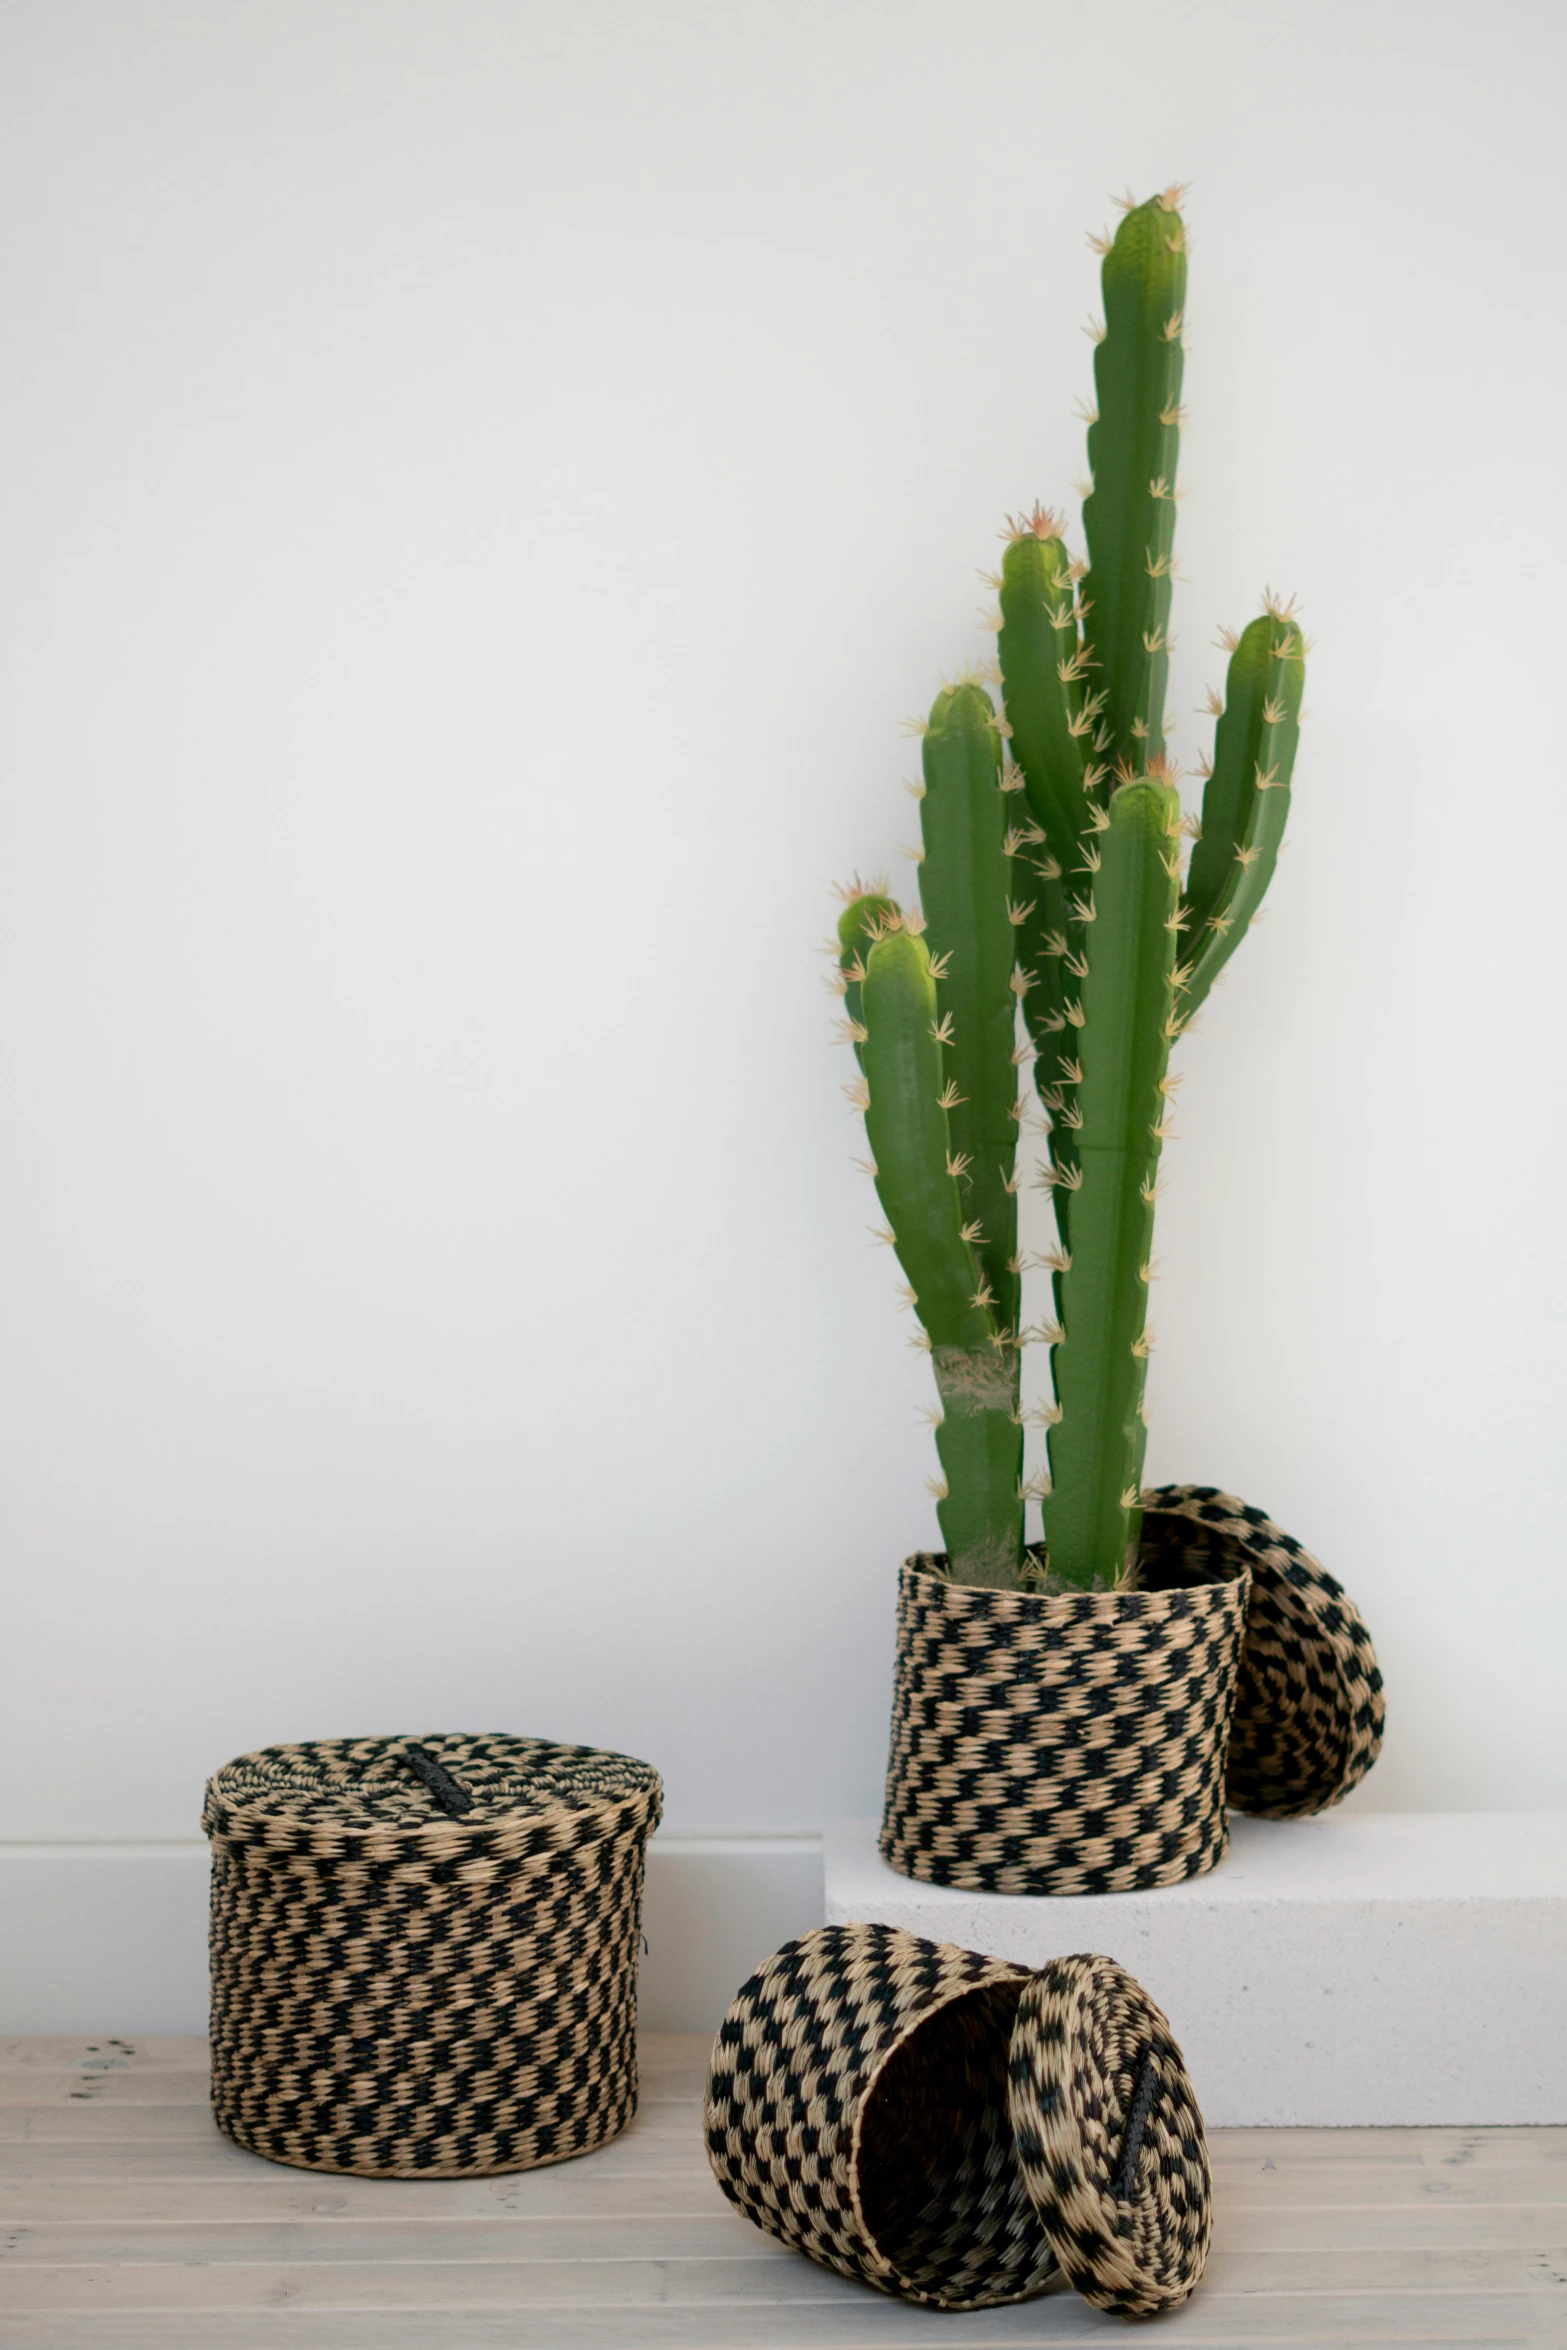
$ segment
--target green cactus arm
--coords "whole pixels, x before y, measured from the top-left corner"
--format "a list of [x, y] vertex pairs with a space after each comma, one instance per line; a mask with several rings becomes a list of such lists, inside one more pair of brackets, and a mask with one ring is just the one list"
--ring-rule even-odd
[[948, 1104], [951, 1095], [938, 1036], [936, 987], [924, 938], [903, 929], [880, 938], [869, 955], [862, 991], [866, 1130], [876, 1171], [876, 1188], [932, 1347], [989, 1347], [997, 1327], [981, 1298], [981, 1272], [957, 1182], [949, 1171], [951, 1152]]
[[1079, 637], [1070, 560], [1054, 517], [1038, 510], [1010, 536], [1001, 573], [999, 654], [1011, 747], [1034, 830], [1045, 837], [1024, 848], [1015, 871], [1014, 891], [1024, 914], [1018, 932], [1025, 1016], [1036, 1055], [1035, 1084], [1051, 1119], [1051, 1165], [1057, 1184], [1057, 1222], [1063, 1226], [1069, 1213], [1067, 1183], [1076, 1164], [1073, 1083], [1076, 1046], [1068, 1008], [1076, 1006], [1083, 940], [1073, 905], [1084, 889], [1080, 858], [1102, 769], [1089, 756], [1097, 708], [1083, 681], [1092, 659]]
[[1204, 792], [1201, 831], [1193, 852], [1182, 902], [1182, 973], [1178, 974], [1178, 1009], [1183, 1022], [1193, 1016], [1254, 918], [1272, 879], [1288, 818], [1305, 674], [1304, 641], [1291, 612], [1281, 607], [1258, 616], [1242, 634], [1229, 663], [1225, 702], [1216, 730], [1214, 759]]
[[1019, 1358], [1015, 1349], [996, 1346], [975, 1352], [933, 1349], [933, 1363], [943, 1411], [935, 1434], [945, 1488], [938, 1498], [938, 1516], [954, 1582], [1005, 1589], [1017, 1589], [1023, 1560], [1025, 1506], [1022, 1494], [1024, 1435], [1019, 1408]]
[[1069, 557], [1052, 517], [1037, 510], [1025, 525], [1018, 525], [1006, 548], [1001, 573], [998, 650], [1012, 754], [1024, 777], [1029, 808], [1057, 863], [1070, 868], [1087, 821], [1085, 773], [1094, 718], [1091, 703], [1085, 720], [1084, 677], [1092, 657], [1079, 641]]
[[864, 1027], [862, 1009], [862, 989], [867, 955], [886, 927], [898, 927], [902, 919], [900, 907], [883, 890], [856, 884], [845, 895], [844, 909], [837, 924], [838, 962], [842, 982], [846, 1033], [863, 1070]]
[[1092, 488], [1082, 507], [1090, 566], [1083, 589], [1085, 638], [1098, 665], [1095, 684], [1105, 693], [1105, 747], [1113, 763], [1137, 775], [1162, 756], [1183, 354], [1180, 333], [1187, 281], [1184, 227], [1172, 192], [1128, 211], [1104, 260], [1102, 275], [1106, 332], [1094, 356], [1098, 413], [1087, 434]]
[[1099, 860], [1099, 836], [1109, 819], [1105, 809], [1089, 798], [1088, 823], [1069, 871], [1063, 873], [1052, 856], [1036, 864], [1038, 892], [1021, 930], [1020, 952], [1026, 958], [1024, 1006], [1035, 1054], [1035, 1085], [1050, 1122], [1048, 1170], [1041, 1179], [1051, 1191], [1061, 1247], [1070, 1248], [1071, 1201], [1079, 1179], [1079, 1133], [1083, 1119], [1078, 1094], [1088, 932], [1085, 921]]
[[1070, 906], [1073, 893], [1052, 857], [1019, 875], [1016, 886], [1027, 891], [1025, 916], [1018, 930], [1018, 986], [1034, 1056], [1034, 1079], [1039, 1098], [1050, 1119], [1051, 1166], [1058, 1171], [1075, 1167], [1075, 1020], [1079, 1007], [1082, 936]]
[[981, 1271], [951, 1161], [950, 1105], [957, 1087], [947, 1078], [938, 1030], [936, 987], [925, 939], [904, 929], [886, 934], [871, 948], [862, 989], [866, 1125], [880, 1197], [930, 1345], [943, 1414], [936, 1439], [947, 1482], [938, 1508], [954, 1580], [1010, 1587], [1023, 1555], [1022, 1431], [1017, 1412], [1017, 1349], [1007, 1343], [984, 1299]]
[[1016, 1332], [1020, 1306], [1015, 1185], [1018, 1073], [1014, 1058], [1015, 1000], [1010, 983], [1016, 957], [1007, 795], [1000, 789], [1000, 742], [990, 697], [978, 684], [964, 684], [939, 694], [923, 739], [921, 896], [941, 1012], [944, 1071], [955, 1096], [946, 1120], [967, 1219], [981, 1227], [976, 1249], [1000, 1331]]
[[1070, 1261], [1057, 1278], [1059, 1334], [1052, 1350], [1052, 1371], [1060, 1416], [1048, 1437], [1052, 1489], [1044, 1503], [1049, 1568], [1062, 1583], [1108, 1589], [1120, 1580], [1141, 1523], [1137, 1502], [1145, 1437], [1142, 1408], [1146, 1369], [1146, 1313], [1155, 1179], [1161, 1143], [1172, 1008], [1179, 883], [1179, 798], [1172, 786], [1141, 781], [1119, 789], [1110, 800], [1108, 829], [1100, 836], [1082, 999], [1079, 1180], [1070, 1200]]
[[1021, 999], [1034, 1056], [1034, 1085], [1049, 1119], [1048, 1170], [1037, 1180], [1053, 1191], [1055, 1219], [1062, 1244], [1067, 1246], [1071, 1190], [1077, 1179], [1077, 1037], [1081, 1014], [1082, 931], [1073, 909], [1074, 891], [1082, 891], [1080, 879], [1071, 889], [1047, 850], [1025, 879], [1017, 883], [1031, 892], [1019, 931], [1019, 962], [1013, 985]]

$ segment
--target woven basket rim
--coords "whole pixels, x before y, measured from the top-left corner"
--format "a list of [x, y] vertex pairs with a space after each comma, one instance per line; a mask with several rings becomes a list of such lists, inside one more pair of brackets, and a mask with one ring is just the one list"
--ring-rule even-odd
[[[900, 1574], [931, 1584], [966, 1602], [1005, 1603], [1009, 1609], [1022, 1606], [1037, 1620], [1069, 1622], [1141, 1615], [1157, 1604], [1189, 1603], [1196, 1595], [1246, 1579], [1250, 1573], [1249, 1561], [1226, 1554], [1220, 1563], [1222, 1569], [1194, 1585], [1153, 1590], [1132, 1586], [1111, 1590], [1085, 1590], [1065, 1592], [1026, 1592], [955, 1582], [947, 1571], [948, 1554], [944, 1552], [915, 1552], [902, 1560]], [[1029, 1555], [1044, 1559], [1044, 1544], [1028, 1544]]]
[[505, 1732], [480, 1733], [490, 1746], [518, 1748], [519, 1776], [546, 1754], [568, 1762], [620, 1766], [641, 1780], [619, 1794], [540, 1802], [524, 1810], [487, 1810], [478, 1818], [434, 1816], [404, 1820], [348, 1818], [336, 1821], [318, 1811], [265, 1808], [229, 1795], [222, 1786], [226, 1775], [244, 1767], [318, 1755], [322, 1748], [374, 1745], [427, 1749], [465, 1733], [371, 1734], [353, 1739], [282, 1742], [232, 1756], [206, 1783], [200, 1824], [209, 1839], [326, 1859], [424, 1857], [440, 1860], [498, 1845], [507, 1848], [552, 1843], [568, 1823], [607, 1839], [619, 1830], [647, 1834], [657, 1823], [662, 1807], [662, 1780], [654, 1766], [620, 1751]]

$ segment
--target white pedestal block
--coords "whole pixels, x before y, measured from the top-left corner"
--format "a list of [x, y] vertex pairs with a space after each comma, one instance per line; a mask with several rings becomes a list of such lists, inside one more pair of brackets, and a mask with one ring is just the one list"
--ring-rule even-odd
[[835, 1822], [827, 1831], [825, 1881], [827, 1923], [871, 1921], [1035, 1966], [1067, 1952], [1098, 1951], [1126, 1965], [1169, 2016], [1210, 2125], [1482, 2125], [1567, 2123], [1567, 1814], [1354, 1814], [1290, 1823], [1232, 1817], [1230, 1853], [1210, 1876], [1148, 1893], [1052, 1898], [977, 1894], [923, 1885], [895, 1873], [878, 1856], [874, 1822]]

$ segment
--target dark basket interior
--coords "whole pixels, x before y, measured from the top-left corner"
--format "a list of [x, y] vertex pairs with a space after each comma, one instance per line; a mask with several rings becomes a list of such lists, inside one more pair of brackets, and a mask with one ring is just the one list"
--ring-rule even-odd
[[905, 2285], [942, 2302], [1000, 2301], [1038, 2290], [1054, 2270], [1054, 2256], [1021, 2174], [1007, 2116], [1007, 2054], [1022, 1986], [1021, 1980], [977, 1988], [943, 2006], [909, 2033], [877, 2076], [860, 2119], [855, 2178], [868, 2235]]
[[1138, 1588], [1154, 1592], [1199, 1588], [1218, 1582], [1238, 1580], [1250, 1564], [1235, 1544], [1215, 1529], [1178, 1514], [1150, 1509], [1144, 1512], [1137, 1575]]

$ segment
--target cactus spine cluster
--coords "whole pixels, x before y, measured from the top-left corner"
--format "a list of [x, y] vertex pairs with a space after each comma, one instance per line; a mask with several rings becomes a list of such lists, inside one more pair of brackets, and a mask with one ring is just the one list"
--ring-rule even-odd
[[[1087, 562], [1070, 558], [1057, 517], [1040, 509], [1011, 526], [999, 579], [999, 666], [942, 691], [923, 730], [921, 909], [905, 911], [880, 889], [847, 892], [837, 949], [876, 1186], [932, 1359], [938, 1392], [939, 1514], [954, 1580], [998, 1587], [1116, 1588], [1134, 1571], [1139, 1532], [1154, 1205], [1170, 1095], [1169, 1055], [1254, 917], [1271, 878], [1287, 817], [1304, 675], [1304, 640], [1290, 608], [1274, 600], [1234, 639], [1194, 847], [1183, 874], [1181, 800], [1164, 741], [1187, 258], [1177, 190], [1130, 208], [1103, 255], [1104, 331], [1097, 345], [1083, 517]], [[1049, 1147], [1038, 1177], [1054, 1198], [1053, 1317], [1033, 1332], [1022, 1327], [1017, 1205], [1023, 1064], [1031, 1059]], [[1031, 1336], [1052, 1350], [1042, 1568], [1026, 1546], [1020, 1356]]]

